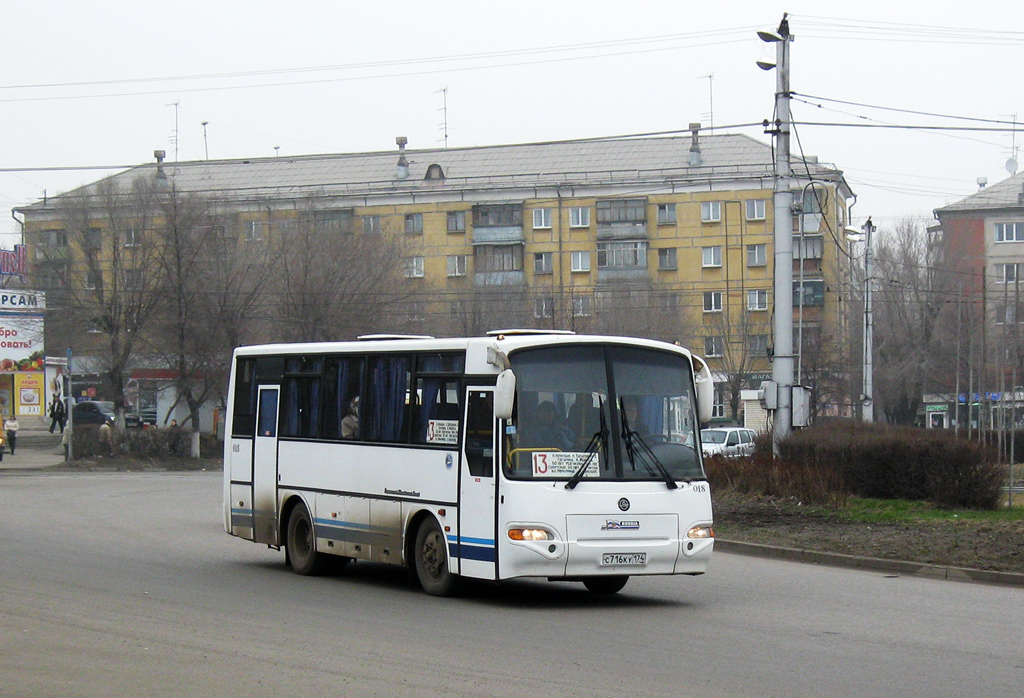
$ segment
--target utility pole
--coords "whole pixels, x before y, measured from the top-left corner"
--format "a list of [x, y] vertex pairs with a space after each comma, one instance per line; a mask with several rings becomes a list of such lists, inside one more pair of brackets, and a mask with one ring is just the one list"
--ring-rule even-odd
[[865, 276], [864, 307], [863, 356], [862, 421], [869, 423], [874, 422], [873, 397], [873, 316], [872, 299], [873, 277], [873, 234], [876, 229], [870, 217], [862, 227], [865, 234]]
[[773, 199], [774, 209], [774, 348], [772, 378], [777, 387], [777, 405], [774, 417], [774, 440], [777, 442], [789, 434], [793, 423], [792, 400], [794, 373], [793, 336], [793, 245], [792, 212], [793, 199], [790, 160], [790, 138], [791, 124], [790, 99], [789, 48], [793, 38], [790, 34], [787, 16], [785, 13], [776, 33], [762, 31], [757, 34], [762, 41], [776, 44], [776, 64], [758, 62], [758, 66], [766, 70], [776, 69], [775, 118], [772, 131], [776, 139], [775, 182]]

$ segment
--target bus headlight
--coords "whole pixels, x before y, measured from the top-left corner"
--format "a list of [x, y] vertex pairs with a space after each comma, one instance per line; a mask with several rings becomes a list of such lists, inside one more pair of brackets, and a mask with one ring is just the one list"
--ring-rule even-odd
[[549, 531], [542, 529], [518, 528], [508, 529], [508, 536], [511, 540], [520, 541], [540, 541], [553, 540], [554, 536]]
[[694, 526], [687, 532], [686, 537], [690, 539], [705, 539], [714, 538], [714, 532], [712, 527], [708, 526]]

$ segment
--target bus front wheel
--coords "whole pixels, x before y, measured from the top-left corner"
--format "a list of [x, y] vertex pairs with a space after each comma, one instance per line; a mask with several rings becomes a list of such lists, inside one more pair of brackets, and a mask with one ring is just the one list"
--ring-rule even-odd
[[457, 592], [459, 579], [450, 570], [444, 535], [436, 521], [431, 518], [424, 521], [417, 531], [414, 554], [414, 563], [417, 576], [422, 587], [428, 594], [436, 596], [451, 596]]
[[287, 555], [293, 571], [301, 575], [314, 575], [321, 574], [326, 566], [326, 556], [318, 553], [315, 548], [315, 534], [311, 518], [304, 504], [297, 504], [292, 510], [289, 518], [287, 532]]
[[622, 576], [612, 576], [590, 577], [583, 580], [585, 587], [591, 592], [597, 594], [613, 594], [622, 590], [630, 577], [624, 575]]

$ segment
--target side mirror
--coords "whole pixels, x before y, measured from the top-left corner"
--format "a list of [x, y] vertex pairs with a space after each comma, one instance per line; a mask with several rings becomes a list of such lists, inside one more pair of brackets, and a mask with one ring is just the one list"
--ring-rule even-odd
[[713, 414], [714, 392], [714, 384], [712, 375], [707, 363], [694, 357], [693, 363], [696, 393], [698, 419], [701, 424], [707, 424], [711, 419]]
[[494, 406], [495, 416], [500, 419], [510, 419], [512, 416], [514, 403], [516, 383], [516, 378], [511, 369], [506, 369], [498, 373], [494, 396]]

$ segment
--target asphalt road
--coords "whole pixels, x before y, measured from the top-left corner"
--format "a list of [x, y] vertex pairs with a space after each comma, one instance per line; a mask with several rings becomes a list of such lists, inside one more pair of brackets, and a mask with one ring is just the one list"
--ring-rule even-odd
[[474, 586], [463, 599], [436, 599], [419, 592], [399, 569], [361, 563], [336, 576], [303, 579], [284, 568], [282, 553], [227, 536], [220, 526], [220, 473], [0, 474], [0, 696], [175, 696], [540, 696], [857, 696], [1024, 696], [1024, 590], [908, 577], [718, 553], [705, 577], [634, 578], [616, 598], [595, 598], [578, 585], [535, 582]]

